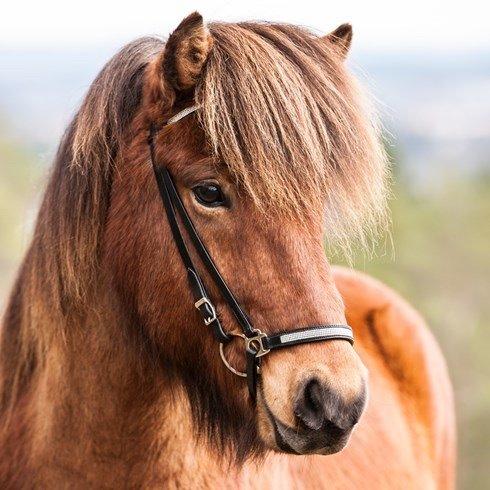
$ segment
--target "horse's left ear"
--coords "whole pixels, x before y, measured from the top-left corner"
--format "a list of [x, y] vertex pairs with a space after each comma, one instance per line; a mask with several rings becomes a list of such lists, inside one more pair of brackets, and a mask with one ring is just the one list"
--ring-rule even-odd
[[202, 16], [198, 12], [194, 12], [185, 18], [173, 32], [168, 39], [159, 61], [160, 63], [161, 74], [167, 83], [177, 92], [187, 91], [195, 86], [198, 80], [213, 44], [213, 40], [207, 28], [204, 24]]
[[347, 55], [351, 45], [353, 34], [352, 25], [345, 23], [336, 28], [336, 29], [327, 35], [322, 38], [336, 46], [339, 50], [342, 57], [345, 58]]

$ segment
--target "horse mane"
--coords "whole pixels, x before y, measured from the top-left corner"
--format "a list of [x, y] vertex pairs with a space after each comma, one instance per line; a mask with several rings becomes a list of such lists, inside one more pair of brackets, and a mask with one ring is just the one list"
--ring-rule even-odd
[[1, 389], [0, 412], [13, 402], [37, 363], [42, 362], [54, 336], [63, 338], [65, 326], [74, 328], [88, 306], [97, 283], [99, 249], [109, 203], [114, 160], [124, 144], [124, 138], [142, 99], [144, 71], [149, 61], [162, 50], [163, 42], [156, 38], [141, 38], [125, 46], [109, 60], [91, 85], [78, 111], [69, 125], [59, 145], [48, 184], [40, 208], [31, 244], [21, 267], [4, 316], [0, 342], [2, 352], [0, 374]]
[[336, 45], [300, 27], [282, 24], [248, 22], [239, 24], [213, 23], [208, 26], [214, 41], [201, 81], [197, 87], [196, 98], [202, 109], [199, 113], [201, 123], [216, 157], [225, 164], [236, 181], [253, 199], [258, 207], [269, 215], [279, 212], [291, 213], [301, 220], [305, 206], [317, 209], [326, 209], [326, 231], [329, 242], [349, 254], [352, 243], [358, 241], [366, 247], [379, 229], [385, 229], [388, 166], [375, 115], [353, 79], [347, 72], [342, 54]]

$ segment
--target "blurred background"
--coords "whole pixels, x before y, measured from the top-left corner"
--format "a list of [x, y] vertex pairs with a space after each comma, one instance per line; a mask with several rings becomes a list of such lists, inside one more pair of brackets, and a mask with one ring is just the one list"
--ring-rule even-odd
[[76, 2], [46, 1], [40, 2], [13, 2], [3, 6], [0, 21], [0, 308], [4, 304], [17, 267], [27, 245], [49, 166], [61, 135], [93, 78], [112, 54], [125, 43], [144, 34], [166, 35], [189, 13], [197, 9], [209, 20], [272, 20], [302, 24], [324, 34], [347, 20], [354, 25], [354, 42], [349, 64], [376, 98], [386, 130], [387, 146], [394, 164], [392, 244], [380, 246], [374, 259], [360, 253], [353, 266], [370, 273], [396, 289], [423, 313], [446, 355], [456, 394], [459, 441], [458, 488], [467, 489], [489, 488], [490, 436], [490, 230], [490, 45], [489, 12], [486, 3], [472, 0], [456, 3], [414, 0], [403, 5], [386, 0], [367, 2], [343, 1], [341, 5], [303, 1], [292, 4], [251, 0], [241, 3], [206, 0], [199, 2], [181, 1], [174, 5], [144, 0], [136, 5], [113, 0]]

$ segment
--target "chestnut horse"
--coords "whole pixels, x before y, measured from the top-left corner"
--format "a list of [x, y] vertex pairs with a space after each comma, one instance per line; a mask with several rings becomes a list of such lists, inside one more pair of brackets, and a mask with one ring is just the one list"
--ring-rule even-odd
[[[63, 138], [39, 213], [32, 242], [20, 269], [4, 316], [0, 347], [0, 487], [6, 488], [450, 488], [454, 485], [455, 439], [452, 393], [442, 353], [418, 314], [387, 287], [361, 274], [328, 265], [323, 240], [347, 249], [354, 239], [365, 243], [370, 232], [385, 221], [387, 165], [374, 119], [344, 65], [353, 33], [347, 24], [323, 38], [291, 25], [260, 23], [213, 23], [206, 26], [197, 12], [186, 18], [166, 41], [145, 37], [126, 46], [102, 69]], [[247, 383], [224, 367], [213, 335], [194, 306], [186, 275], [160, 197], [150, 161], [148, 134], [150, 126], [161, 128], [153, 141], [156, 166], [170, 170], [186, 209], [219, 270], [253, 323], [269, 335], [315, 324], [350, 324], [354, 330], [355, 344], [340, 340], [315, 342], [274, 351], [262, 358], [256, 402], [248, 398]], [[236, 320], [193, 248], [188, 246], [227, 333], [237, 329]], [[241, 371], [245, 368], [243, 342], [236, 338], [223, 349], [228, 363]], [[175, 122], [171, 118], [192, 105], [198, 109]]]

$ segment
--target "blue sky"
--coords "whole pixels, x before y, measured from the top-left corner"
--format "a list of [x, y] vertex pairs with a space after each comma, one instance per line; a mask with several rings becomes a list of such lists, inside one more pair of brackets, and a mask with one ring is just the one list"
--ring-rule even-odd
[[133, 38], [148, 34], [167, 35], [185, 15], [195, 10], [200, 11], [209, 20], [235, 20], [256, 19], [282, 21], [305, 25], [324, 33], [347, 21], [353, 24], [356, 37], [356, 45], [366, 49], [395, 50], [414, 49], [449, 50], [490, 49], [490, 30], [488, 26], [490, 17], [489, 2], [474, 0], [459, 2], [428, 0], [414, 0], [399, 2], [392, 0], [353, 1], [345, 0], [335, 2], [306, 0], [282, 1], [249, 0], [243, 1], [203, 0], [199, 2], [188, 0], [157, 1], [91, 0], [72, 2], [67, 0], [4, 1], [0, 18], [0, 48], [65, 48], [104, 45], [118, 45]]

